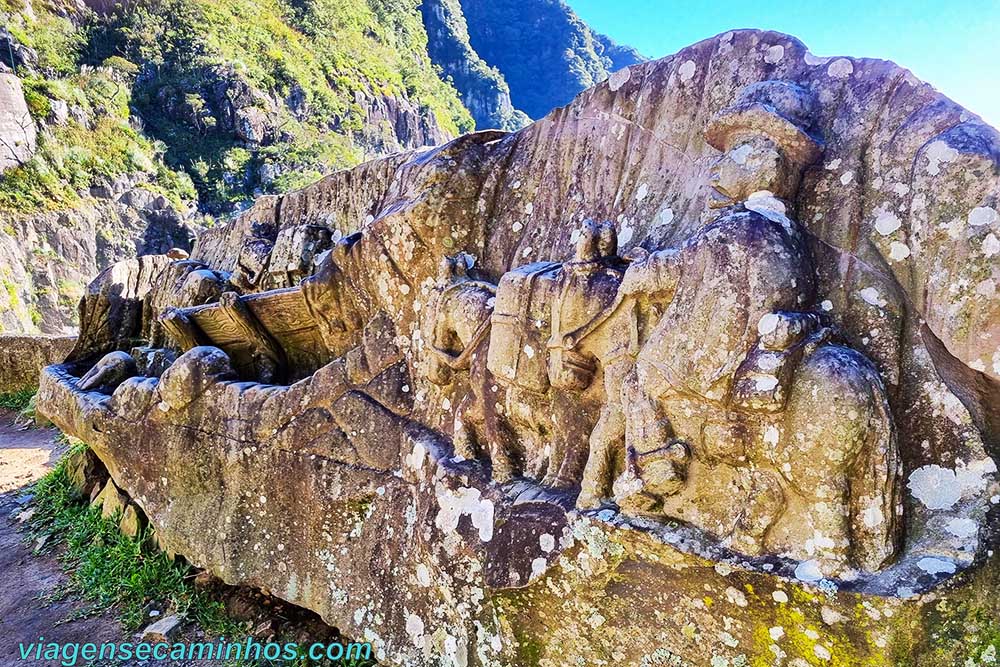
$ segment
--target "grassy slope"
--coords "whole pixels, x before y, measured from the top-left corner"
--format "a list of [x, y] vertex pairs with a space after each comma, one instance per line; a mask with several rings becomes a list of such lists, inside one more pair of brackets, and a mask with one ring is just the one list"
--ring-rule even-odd
[[[416, 0], [307, 0], [291, 3], [280, 0], [137, 0], [121, 5], [110, 16], [60, 16], [54, 6], [36, 1], [28, 12], [20, 0], [0, 0], [0, 18], [17, 40], [39, 53], [39, 74], [25, 77], [26, 96], [33, 114], [40, 122], [49, 117], [54, 99], [83, 109], [96, 126], [90, 131], [73, 121], [42, 133], [38, 155], [22, 167], [8, 171], [0, 181], [0, 211], [28, 211], [72, 207], [78, 192], [106, 177], [142, 173], [164, 193], [176, 200], [193, 197], [196, 187], [202, 203], [217, 208], [249, 198], [258, 184], [245, 175], [267, 162], [281, 175], [270, 186], [275, 192], [297, 187], [329, 170], [357, 163], [364, 154], [357, 140], [374, 128], [363, 128], [363, 110], [357, 103], [358, 96], [384, 94], [408, 98], [452, 135], [472, 129], [472, 121], [453, 88], [438, 76], [426, 54], [426, 38]], [[201, 87], [211, 72], [232, 73], [275, 102], [280, 137], [269, 146], [250, 145], [213, 128]], [[193, 123], [163, 114], [163, 88], [179, 96]], [[304, 112], [293, 114], [283, 101], [294, 93], [304, 97]], [[140, 113], [149, 134], [133, 129], [136, 112]]]
[[35, 50], [38, 55], [38, 73], [27, 74], [22, 79], [27, 104], [36, 123], [49, 118], [56, 103], [63, 102], [80, 110], [91, 122], [91, 127], [72, 121], [40, 134], [37, 154], [22, 166], [8, 170], [0, 180], [0, 212], [27, 212], [71, 207], [79, 198], [79, 194], [102, 179], [125, 174], [147, 173], [155, 188], [177, 202], [195, 195], [189, 179], [167, 167], [162, 160], [162, 148], [130, 126], [129, 87], [136, 68], [119, 59], [111, 62], [112, 67], [82, 72], [78, 66], [80, 54], [85, 45], [84, 34], [67, 19], [57, 16], [41, 6], [35, 9], [33, 18], [23, 12], [17, 0], [0, 0], [0, 18], [17, 41]]

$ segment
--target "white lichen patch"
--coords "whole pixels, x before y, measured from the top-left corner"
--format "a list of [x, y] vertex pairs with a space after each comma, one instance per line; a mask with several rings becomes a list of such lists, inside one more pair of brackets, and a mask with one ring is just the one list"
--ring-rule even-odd
[[424, 630], [424, 624], [421, 618], [415, 614], [411, 613], [406, 618], [405, 630], [416, 648], [422, 649], [425, 643]]
[[768, 313], [762, 316], [758, 322], [757, 327], [758, 334], [763, 335], [772, 333], [776, 328], [779, 322], [779, 316], [774, 313]]
[[630, 226], [626, 225], [618, 232], [617, 237], [619, 246], [623, 246], [631, 241], [634, 235], [634, 229]]
[[845, 621], [846, 617], [839, 612], [828, 606], [823, 606], [821, 609], [821, 618], [825, 624], [831, 626]]
[[976, 207], [969, 212], [967, 219], [969, 225], [973, 227], [993, 224], [1000, 220], [1000, 214], [994, 209], [990, 207]]
[[874, 528], [882, 524], [885, 518], [881, 508], [877, 505], [872, 505], [867, 507], [866, 507], [862, 514], [862, 520], [866, 527], [870, 528]]
[[608, 80], [608, 84], [611, 91], [616, 92], [630, 80], [631, 73], [629, 67], [626, 67], [611, 74]]
[[911, 473], [907, 485], [912, 495], [923, 504], [926, 508], [934, 510], [943, 510], [952, 508], [961, 498], [961, 491], [955, 471], [933, 464], [918, 468]]
[[736, 148], [729, 152], [729, 156], [735, 164], [744, 165], [747, 159], [753, 152], [753, 145], [745, 144]]
[[532, 560], [531, 567], [530, 580], [536, 579], [544, 574], [547, 568], [547, 559], [544, 557], [539, 557]]
[[776, 376], [770, 375], [763, 375], [755, 378], [755, 390], [766, 392], [772, 390], [780, 384]]
[[890, 245], [890, 258], [894, 261], [902, 261], [910, 257], [911, 253], [910, 247], [903, 243], [896, 241], [892, 241]]
[[809, 583], [817, 582], [823, 579], [824, 575], [821, 569], [819, 561], [815, 560], [807, 560], [799, 563], [795, 569], [794, 575], [798, 580]]
[[642, 183], [637, 190], [635, 198], [637, 202], [641, 203], [649, 194], [649, 187], [647, 183]]
[[656, 216], [654, 220], [655, 224], [662, 226], [669, 224], [674, 218], [674, 213], [672, 208], [668, 207], [661, 210]]
[[982, 245], [982, 252], [988, 259], [1000, 253], [1000, 240], [996, 235], [991, 232], [984, 239]]
[[898, 230], [903, 224], [896, 214], [890, 211], [883, 210], [877, 215], [874, 226], [877, 232], [883, 236], [887, 236]]
[[781, 45], [773, 45], [767, 49], [764, 55], [764, 62], [771, 64], [776, 64], [782, 60], [784, 56], [784, 47]]
[[686, 82], [692, 79], [696, 71], [696, 63], [692, 60], [688, 60], [682, 63], [678, 69], [678, 73], [681, 83]]
[[954, 536], [960, 539], [965, 540], [978, 536], [979, 526], [977, 521], [967, 518], [953, 518], [946, 525], [946, 530]]
[[917, 563], [917, 567], [926, 572], [933, 575], [938, 574], [954, 574], [957, 568], [956, 564], [950, 561], [939, 558], [930, 557], [921, 558]]
[[741, 590], [734, 588], [736, 587], [728, 586], [725, 592], [727, 600], [731, 603], [739, 607], [748, 607], [748, 601], [746, 596]]
[[830, 63], [827, 69], [827, 73], [831, 78], [838, 79], [848, 78], [854, 71], [853, 63], [848, 59], [844, 58], [840, 58]]
[[954, 160], [958, 155], [958, 151], [950, 146], [944, 140], [936, 140], [929, 145], [925, 153], [928, 160], [926, 168], [927, 173], [931, 175], [938, 175], [940, 172], [940, 165]]
[[435, 519], [435, 525], [446, 534], [452, 533], [457, 530], [460, 518], [464, 515], [469, 516], [474, 527], [478, 529], [479, 538], [486, 543], [492, 539], [494, 530], [494, 503], [489, 499], [484, 499], [479, 489], [467, 487], [461, 487], [455, 491], [439, 486], [436, 494], [440, 509]]
[[859, 291], [859, 295], [863, 301], [869, 304], [883, 309], [887, 304], [887, 302], [875, 287], [868, 287]]
[[791, 224], [787, 217], [785, 204], [768, 191], [758, 191], [750, 195], [744, 203], [744, 206], [749, 210], [757, 213], [772, 221], [781, 224], [787, 229], [791, 230]]
[[849, 170], [845, 172], [841, 175], [840, 181], [842, 185], [849, 185], [853, 181], [854, 177], [854, 172]]

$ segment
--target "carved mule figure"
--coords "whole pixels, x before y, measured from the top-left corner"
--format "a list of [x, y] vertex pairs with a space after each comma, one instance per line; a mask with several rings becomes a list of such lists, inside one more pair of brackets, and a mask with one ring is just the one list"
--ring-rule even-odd
[[[823, 146], [807, 126], [814, 102], [806, 90], [783, 81], [750, 85], [733, 106], [716, 115], [705, 132], [709, 143], [724, 152], [714, 166], [706, 225], [681, 245], [651, 252], [636, 248], [626, 262], [618, 258], [613, 225], [586, 224], [579, 234], [574, 259], [561, 265], [541, 263], [518, 268], [502, 276], [498, 288], [467, 278], [464, 262], [442, 283], [433, 316], [431, 380], [446, 383], [449, 370], [468, 370], [472, 390], [460, 407], [455, 430], [456, 449], [464, 456], [489, 453], [500, 481], [517, 472], [522, 447], [528, 476], [533, 476], [531, 461], [548, 460], [543, 485], [571, 487], [583, 481], [578, 506], [589, 509], [612, 497], [626, 513], [673, 517], [704, 529], [745, 554], [772, 553], [817, 562], [824, 573], [841, 572], [849, 566], [875, 571], [892, 560], [898, 548], [901, 519], [899, 455], [885, 389], [876, 368], [861, 354], [835, 342], [834, 330], [814, 311], [817, 277], [803, 229], [787, 215], [805, 169], [819, 158]], [[589, 433], [589, 458], [581, 475], [580, 429]], [[593, 401], [601, 407], [595, 424], [582, 414]]]
[[468, 371], [470, 387], [456, 407], [453, 434], [454, 453], [467, 459], [475, 459], [487, 455], [491, 462], [493, 479], [501, 483], [509, 482], [521, 471], [522, 465], [507, 423], [500, 416], [505, 389], [497, 385], [486, 366], [491, 320], [496, 294], [496, 285], [471, 278], [468, 273], [470, 257], [460, 255], [443, 259], [439, 285], [429, 309], [432, 317], [425, 319], [430, 329], [423, 337], [431, 344], [424, 370], [430, 382], [441, 386], [451, 384], [456, 373]]
[[502, 276], [499, 286], [469, 278], [463, 257], [448, 260], [431, 307], [427, 339], [432, 343], [426, 373], [431, 382], [448, 385], [454, 371], [469, 371], [470, 391], [458, 406], [453, 437], [457, 454], [467, 457], [486, 452], [493, 461], [494, 477], [502, 482], [523, 475], [553, 489], [575, 490], [579, 487], [589, 450], [589, 435], [599, 413], [601, 382], [594, 382], [600, 371], [591, 358], [558, 347], [562, 331], [573, 330], [612, 303], [622, 273], [612, 226], [587, 223], [579, 236], [573, 260], [563, 263], [538, 263], [515, 269]]

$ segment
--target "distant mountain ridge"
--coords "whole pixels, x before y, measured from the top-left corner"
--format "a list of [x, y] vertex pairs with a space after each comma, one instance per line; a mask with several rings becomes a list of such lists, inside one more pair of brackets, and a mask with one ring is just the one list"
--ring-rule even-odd
[[554, 108], [568, 103], [580, 92], [607, 78], [614, 71], [645, 60], [635, 49], [617, 44], [609, 38], [594, 31], [562, 0], [424, 0], [421, 8], [429, 40], [429, 56], [451, 78], [465, 105], [471, 112], [478, 128], [516, 129], [528, 118], [540, 119]]

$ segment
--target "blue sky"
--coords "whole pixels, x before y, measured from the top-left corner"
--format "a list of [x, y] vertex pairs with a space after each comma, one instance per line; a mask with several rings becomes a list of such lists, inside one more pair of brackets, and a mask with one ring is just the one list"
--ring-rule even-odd
[[636, 48], [647, 57], [662, 57], [700, 40], [733, 28], [756, 28], [777, 30], [798, 37], [818, 56], [842, 55], [881, 58], [895, 61], [1000, 129], [1000, 0], [959, 0], [954, 2], [926, 0], [861, 0], [730, 1], [677, 2], [672, 0], [566, 0], [595, 30]]

